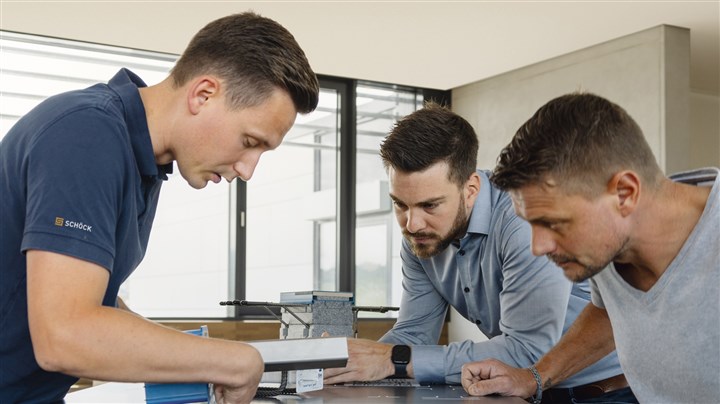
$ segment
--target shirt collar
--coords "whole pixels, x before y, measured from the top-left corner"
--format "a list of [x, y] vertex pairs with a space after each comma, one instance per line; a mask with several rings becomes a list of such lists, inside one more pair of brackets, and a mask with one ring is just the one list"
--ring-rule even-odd
[[468, 226], [467, 233], [474, 233], [488, 235], [492, 216], [492, 186], [489, 180], [488, 172], [483, 170], [476, 170], [480, 178], [480, 189], [472, 210]]
[[109, 81], [108, 86], [119, 95], [124, 108], [126, 121], [133, 151], [141, 175], [146, 176], [157, 177], [163, 180], [168, 180], [167, 174], [172, 173], [172, 162], [162, 166], [156, 164], [144, 107], [138, 88], [146, 87], [144, 81], [130, 70], [123, 68]]

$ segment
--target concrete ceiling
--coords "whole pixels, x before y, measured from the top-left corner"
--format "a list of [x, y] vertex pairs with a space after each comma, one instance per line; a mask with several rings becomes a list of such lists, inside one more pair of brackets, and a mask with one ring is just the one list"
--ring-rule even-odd
[[167, 1], [125, 2], [99, 1], [82, 2], [48, 1], [19, 2], [2, 0], [0, 4], [0, 28], [137, 48], [179, 53], [192, 35], [208, 21], [227, 14], [251, 9], [276, 20], [288, 28], [305, 50], [316, 72], [324, 74], [441, 89], [450, 89], [661, 24], [680, 26], [691, 29], [691, 87], [693, 91], [716, 95], [720, 94], [720, 1], [648, 1], [602, 2], [580, 1], [565, 2], [521, 1], [407, 2], [393, 1], [379, 2], [345, 1], [189, 2]]

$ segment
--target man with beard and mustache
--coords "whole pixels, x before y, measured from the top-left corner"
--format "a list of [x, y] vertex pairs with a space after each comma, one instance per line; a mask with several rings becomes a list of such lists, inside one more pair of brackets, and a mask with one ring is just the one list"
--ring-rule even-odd
[[[589, 301], [588, 283], [572, 285], [546, 257], [534, 257], [530, 251], [531, 227], [514, 213], [510, 196], [494, 187], [488, 180], [489, 172], [476, 169], [478, 140], [473, 128], [466, 120], [440, 105], [429, 103], [396, 124], [381, 146], [380, 153], [389, 176], [390, 192], [397, 220], [404, 234], [402, 249], [403, 292], [398, 320], [392, 329], [377, 342], [366, 340], [349, 340], [349, 363], [342, 369], [325, 369], [326, 383], [379, 380], [390, 376], [415, 378], [418, 382], [459, 384], [463, 363], [489, 358], [496, 358], [520, 366], [529, 366], [553, 346]], [[559, 386], [557, 402], [579, 402], [586, 399], [612, 399], [616, 402], [636, 402], [623, 376], [615, 353], [607, 352], [605, 358]], [[453, 307], [488, 337], [487, 341], [475, 342], [468, 340], [443, 346], [437, 345], [449, 305]]]
[[556, 347], [528, 369], [516, 369], [495, 360], [470, 363], [463, 368], [463, 386], [472, 395], [498, 394], [520, 396], [545, 396], [546, 391], [615, 349], [630, 386], [642, 403], [716, 403], [720, 394], [720, 230], [720, 180], [718, 168], [705, 168], [666, 177], [662, 172], [638, 125], [620, 106], [593, 94], [568, 94], [552, 100], [538, 110], [517, 132], [511, 143], [502, 151], [491, 182], [510, 193], [515, 209], [532, 227], [532, 252], [537, 255], [546, 255], [558, 264], [569, 279], [578, 282], [590, 279], [592, 300]]

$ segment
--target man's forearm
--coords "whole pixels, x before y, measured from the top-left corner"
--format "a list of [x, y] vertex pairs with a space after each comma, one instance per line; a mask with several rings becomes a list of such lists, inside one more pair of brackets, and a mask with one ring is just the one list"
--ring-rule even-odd
[[103, 380], [138, 382], [209, 382], [231, 386], [244, 383], [243, 375], [247, 374], [251, 379], [254, 370], [262, 369], [262, 361], [255, 349], [245, 344], [230, 341], [192, 336], [154, 323], [128, 312], [113, 308], [100, 307], [63, 327], [64, 331], [52, 335], [54, 348], [45, 358], [52, 358], [45, 364], [53, 370], [81, 377]]
[[44, 370], [107, 381], [196, 382], [210, 382], [241, 389], [250, 384], [257, 386], [263, 370], [263, 363], [259, 353], [247, 344], [190, 335], [159, 325], [125, 310], [101, 305], [109, 277], [108, 272], [94, 263], [55, 253], [29, 249], [27, 256], [28, 321], [35, 359]]
[[597, 307], [589, 303], [557, 345], [538, 361], [536, 367], [541, 377], [544, 389], [550, 388], [596, 362], [611, 352], [615, 349], [611, 323], [605, 310]]

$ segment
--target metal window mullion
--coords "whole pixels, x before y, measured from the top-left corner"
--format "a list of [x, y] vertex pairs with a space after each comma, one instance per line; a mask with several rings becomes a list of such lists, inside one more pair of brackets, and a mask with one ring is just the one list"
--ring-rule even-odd
[[356, 278], [355, 257], [356, 195], [356, 173], [357, 117], [356, 110], [357, 80], [348, 80], [346, 90], [341, 99], [341, 145], [338, 164], [339, 172], [338, 218], [337, 234], [338, 256], [337, 262], [338, 280], [338, 291], [349, 291], [355, 293], [355, 282]]
[[[247, 266], [246, 259], [247, 251], [246, 247], [247, 233], [247, 183], [238, 178], [236, 181], [236, 189], [235, 208], [236, 212], [235, 219], [235, 253], [234, 268], [229, 269], [234, 271], [234, 276], [229, 276], [233, 283], [234, 290], [232, 292], [236, 300], [246, 300], [247, 292], [246, 294], [247, 281], [246, 276]], [[235, 318], [241, 318], [240, 306], [235, 306], [234, 315]], [[242, 314], [248, 314], [249, 309], [243, 309]]]

